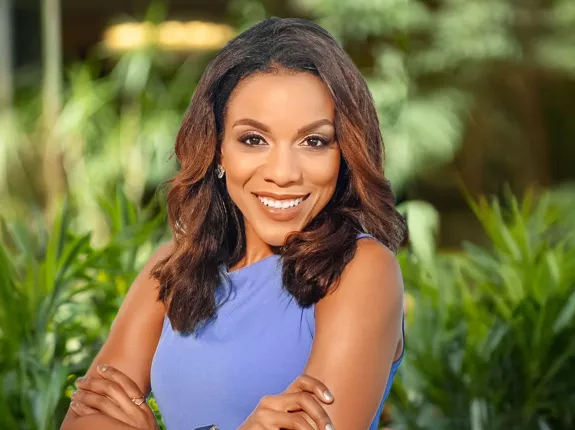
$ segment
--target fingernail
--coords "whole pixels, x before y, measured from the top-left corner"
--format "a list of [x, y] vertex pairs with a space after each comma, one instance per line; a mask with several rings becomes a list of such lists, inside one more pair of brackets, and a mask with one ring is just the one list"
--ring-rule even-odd
[[84, 376], [77, 378], [76, 382], [82, 383], [83, 382], [86, 380], [86, 377]]
[[106, 372], [108, 368], [108, 366], [104, 364], [101, 364], [97, 366], [98, 370], [101, 372]]
[[[333, 396], [329, 391], [325, 391], [323, 394], [325, 399], [330, 402], [334, 400]], [[327, 430], [331, 430], [333, 429], [329, 429]], [[328, 425], [330, 425], [329, 423]]]
[[79, 403], [74, 401], [75, 402], [71, 402], [71, 407], [75, 408], [79, 407]]
[[78, 394], [78, 390], [75, 391], [71, 393], [71, 397], [73, 398]]
[[326, 423], [325, 430], [334, 430], [334, 426], [330, 423], [328, 423], [327, 425]]

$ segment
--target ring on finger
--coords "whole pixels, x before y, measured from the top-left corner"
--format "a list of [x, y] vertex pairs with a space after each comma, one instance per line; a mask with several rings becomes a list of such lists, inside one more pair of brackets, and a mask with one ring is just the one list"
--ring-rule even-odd
[[145, 403], [145, 396], [142, 396], [138, 397], [133, 397], [129, 399], [137, 406], [139, 406]]

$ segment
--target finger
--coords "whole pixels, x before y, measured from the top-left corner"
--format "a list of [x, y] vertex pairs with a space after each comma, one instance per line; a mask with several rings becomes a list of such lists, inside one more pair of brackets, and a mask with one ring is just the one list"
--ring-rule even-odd
[[[283, 429], [290, 430], [314, 430], [313, 426], [308, 423], [305, 419], [300, 416], [289, 413], [280, 413], [282, 412], [271, 411], [274, 415], [270, 414], [270, 418], [273, 428]], [[322, 430], [324, 428], [318, 427], [318, 428]]]
[[309, 416], [317, 425], [319, 429], [325, 429], [327, 425], [332, 423], [329, 416], [323, 407], [316, 399], [308, 393], [299, 391], [298, 393], [286, 394], [286, 396], [291, 396], [293, 399], [286, 399], [286, 402], [292, 402], [292, 406], [286, 412], [294, 412], [300, 410], [306, 412]]
[[107, 397], [87, 391], [80, 390], [71, 394], [74, 401], [118, 420], [125, 422], [127, 422], [128, 417], [121, 408]]
[[120, 385], [116, 382], [99, 377], [85, 377], [83, 378], [78, 378], [76, 382], [77, 385], [80, 390], [87, 391], [107, 397], [124, 410], [128, 410], [137, 406], [132, 402], [130, 397]]
[[104, 364], [99, 364], [97, 368], [98, 373], [104, 378], [115, 382], [121, 386], [130, 398], [135, 397], [140, 397], [144, 395], [141, 390], [136, 383], [122, 372], [115, 368]]
[[72, 401], [70, 405], [72, 411], [74, 411], [77, 415], [82, 416], [90, 415], [99, 413], [98, 411], [83, 404], [76, 401]]
[[[298, 411], [296, 412], [290, 412], [291, 415], [294, 415], [298, 416], [302, 418], [309, 424], [314, 428], [316, 428], [314, 420], [304, 411]], [[325, 429], [321, 429], [319, 430], [323, 430]]]
[[304, 430], [314, 430], [314, 428], [304, 419], [300, 416], [286, 412], [282, 412], [272, 409], [263, 408], [259, 409], [254, 417], [255, 421], [254, 423], [262, 428], [269, 429]]
[[327, 386], [317, 379], [312, 377], [308, 375], [301, 375], [290, 385], [286, 391], [286, 393], [294, 393], [300, 391], [304, 391], [312, 393], [316, 395], [318, 399], [324, 403], [329, 404], [333, 403], [334, 398]]

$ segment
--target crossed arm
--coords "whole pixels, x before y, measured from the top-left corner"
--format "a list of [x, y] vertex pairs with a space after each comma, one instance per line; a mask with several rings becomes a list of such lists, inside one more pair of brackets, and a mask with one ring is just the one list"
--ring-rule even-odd
[[[402, 347], [402, 310], [403, 288], [400, 269], [392, 253], [373, 239], [360, 239], [355, 257], [345, 270], [337, 288], [316, 305], [316, 327], [312, 351], [304, 373], [320, 381], [328, 387], [335, 400], [321, 404], [337, 430], [350, 430], [367, 429], [373, 420], [378, 409], [393, 361], [400, 355]], [[151, 268], [170, 251], [170, 243], [160, 248], [151, 258], [133, 284], [111, 329], [109, 337], [87, 373], [90, 378], [100, 376], [95, 366], [104, 363], [122, 372], [146, 395], [150, 392], [150, 366], [161, 332], [165, 310], [163, 304], [156, 300], [158, 284], [149, 275]], [[91, 429], [134, 430], [132, 426], [100, 413], [82, 416], [69, 409], [61, 430]], [[317, 429], [317, 423], [303, 410], [293, 414], [305, 419], [311, 427]]]

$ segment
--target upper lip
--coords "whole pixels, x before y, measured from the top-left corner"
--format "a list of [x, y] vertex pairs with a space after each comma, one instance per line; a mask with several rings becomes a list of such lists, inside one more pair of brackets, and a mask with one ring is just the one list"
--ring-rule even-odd
[[271, 198], [275, 200], [280, 200], [295, 199], [308, 197], [309, 193], [303, 194], [278, 194], [267, 192], [254, 192], [255, 195], [261, 197], [267, 197]]

